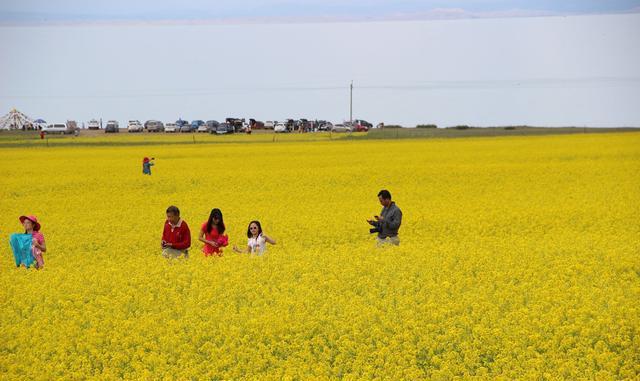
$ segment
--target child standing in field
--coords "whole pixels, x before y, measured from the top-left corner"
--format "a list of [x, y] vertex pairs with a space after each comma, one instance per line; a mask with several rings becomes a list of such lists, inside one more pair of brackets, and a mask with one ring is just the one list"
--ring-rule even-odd
[[264, 254], [266, 250], [266, 244], [269, 243], [275, 246], [276, 241], [263, 233], [260, 222], [256, 220], [250, 222], [247, 232], [248, 241], [246, 249], [243, 250], [234, 245], [233, 250], [239, 253], [248, 253], [260, 255]]
[[215, 256], [222, 257], [222, 248], [228, 246], [228, 236], [224, 234], [226, 228], [223, 219], [221, 209], [213, 208], [207, 221], [203, 223], [200, 231], [199, 240], [204, 243], [203, 249], [202, 250], [206, 257], [211, 256]]
[[22, 224], [25, 230], [25, 234], [11, 234], [10, 241], [17, 268], [23, 265], [28, 268], [35, 263], [35, 269], [42, 269], [44, 265], [43, 254], [46, 250], [46, 246], [43, 234], [40, 231], [41, 226], [36, 216], [31, 215], [29, 216], [20, 216], [19, 220]]
[[155, 165], [154, 164], [153, 162], [154, 158], [149, 159], [148, 157], [144, 157], [142, 167], [143, 165], [143, 174], [150, 175], [151, 175], [151, 166]]
[[162, 248], [162, 255], [166, 258], [177, 258], [183, 254], [185, 259], [188, 258], [188, 250], [191, 244], [190, 230], [186, 222], [180, 218], [180, 210], [175, 206], [169, 206], [166, 211], [167, 220], [165, 221], [161, 244]]

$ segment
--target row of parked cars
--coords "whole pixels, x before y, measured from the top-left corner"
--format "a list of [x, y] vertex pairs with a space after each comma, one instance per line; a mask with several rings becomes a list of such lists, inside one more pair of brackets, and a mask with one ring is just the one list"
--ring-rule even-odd
[[268, 121], [264, 123], [265, 128], [273, 128], [274, 132], [278, 133], [295, 132], [293, 131], [306, 132], [324, 131], [341, 132], [365, 132], [372, 128], [373, 128], [372, 124], [364, 120], [358, 119], [352, 121], [339, 124], [334, 124], [328, 121], [322, 120], [317, 120], [311, 121], [304, 119], [296, 120], [288, 119], [282, 122], [278, 122]]
[[[220, 123], [214, 120], [205, 121], [201, 120], [195, 120], [190, 123], [180, 119], [175, 122], [169, 122], [165, 123], [157, 120], [148, 120], [143, 124], [138, 120], [129, 120], [126, 129], [128, 133], [157, 132], [173, 133], [182, 132], [225, 133], [238, 132], [232, 127], [230, 123]], [[108, 120], [104, 129], [106, 133], [116, 133], [120, 132], [120, 126], [118, 121], [114, 120]], [[88, 129], [100, 129], [100, 125], [94, 119], [88, 123]]]
[[[326, 131], [341, 132], [365, 132], [372, 128], [372, 124], [364, 120], [358, 119], [340, 124], [333, 124], [325, 120], [287, 119], [283, 121], [270, 121], [262, 122], [251, 118], [247, 124], [244, 118], [226, 118], [224, 122], [219, 122], [215, 120], [194, 120], [190, 122], [180, 119], [174, 122], [164, 123], [158, 120], [148, 120], [143, 124], [138, 120], [129, 120], [126, 129], [130, 133], [155, 132], [176, 133], [180, 132], [187, 133], [195, 132], [200, 133], [225, 134], [240, 132], [250, 132], [257, 129], [270, 129], [277, 133]], [[105, 133], [116, 133], [120, 132], [119, 122], [115, 120], [110, 120], [106, 122]], [[96, 119], [88, 122], [88, 129], [101, 129], [100, 124]]]

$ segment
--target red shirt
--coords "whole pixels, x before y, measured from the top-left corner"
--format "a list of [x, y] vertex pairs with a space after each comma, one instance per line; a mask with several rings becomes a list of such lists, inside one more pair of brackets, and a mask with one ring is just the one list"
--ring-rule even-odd
[[163, 234], [161, 239], [166, 242], [172, 244], [172, 248], [179, 250], [184, 250], [189, 248], [191, 244], [191, 237], [189, 228], [187, 224], [184, 220], [180, 219], [176, 226], [171, 225], [168, 220], [165, 221]]
[[207, 243], [205, 243], [202, 250], [205, 254], [207, 256], [214, 254], [221, 256], [221, 248], [228, 245], [228, 236], [223, 234], [219, 234], [216, 225], [212, 226], [211, 232], [206, 232], [207, 225], [206, 221], [202, 224], [201, 231], [205, 233], [205, 239], [207, 240], [216, 242], [220, 246], [215, 247]]

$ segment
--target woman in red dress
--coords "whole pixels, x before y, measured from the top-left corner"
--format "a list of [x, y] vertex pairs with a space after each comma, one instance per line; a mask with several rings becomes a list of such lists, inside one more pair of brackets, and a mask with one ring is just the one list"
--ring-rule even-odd
[[205, 256], [222, 256], [222, 248], [228, 246], [228, 236], [224, 234], [226, 228], [223, 219], [222, 213], [219, 208], [214, 208], [211, 212], [208, 220], [203, 223], [199, 235], [199, 240], [204, 243], [203, 249], [202, 250]]

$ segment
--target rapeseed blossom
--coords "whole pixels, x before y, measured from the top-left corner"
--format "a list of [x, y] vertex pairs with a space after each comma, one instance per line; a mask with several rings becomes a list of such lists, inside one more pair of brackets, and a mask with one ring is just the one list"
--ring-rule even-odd
[[[640, 319], [640, 134], [620, 134], [398, 141], [261, 142], [241, 144], [2, 148], [0, 191], [2, 251], [0, 262], [0, 378], [9, 380], [92, 379], [250, 379], [273, 380], [320, 379], [635, 379], [639, 377]], [[226, 249], [222, 258], [204, 258], [195, 234], [214, 206], [223, 210], [231, 245], [245, 245], [248, 222], [255, 219], [279, 242], [263, 257], [236, 254]], [[48, 247], [42, 272], [14, 268], [8, 242], [9, 233], [21, 231], [17, 218], [25, 213], [38, 215]], [[400, 246], [378, 249], [365, 221], [380, 211], [376, 193], [388, 188], [404, 213]], [[168, 261], [160, 256], [160, 240], [166, 206], [177, 205], [193, 231], [190, 260]], [[139, 162], [144, 155], [156, 157], [153, 176], [141, 176]]]

